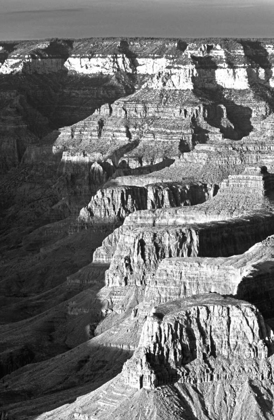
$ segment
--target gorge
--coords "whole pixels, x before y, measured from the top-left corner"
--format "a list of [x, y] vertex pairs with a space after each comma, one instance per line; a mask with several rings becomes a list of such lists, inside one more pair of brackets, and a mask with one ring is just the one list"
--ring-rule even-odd
[[37, 41], [0, 42], [0, 420], [98, 419], [215, 420], [274, 419], [273, 395], [274, 309], [274, 43], [272, 39], [201, 39], [92, 38], [80, 40], [60, 39]]

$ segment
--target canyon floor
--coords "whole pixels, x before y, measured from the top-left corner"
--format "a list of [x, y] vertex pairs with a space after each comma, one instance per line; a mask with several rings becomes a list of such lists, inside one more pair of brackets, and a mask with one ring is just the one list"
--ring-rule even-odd
[[130, 39], [98, 39], [0, 42], [0, 420], [109, 420], [168, 420], [227, 420], [274, 420], [274, 43], [272, 39]]

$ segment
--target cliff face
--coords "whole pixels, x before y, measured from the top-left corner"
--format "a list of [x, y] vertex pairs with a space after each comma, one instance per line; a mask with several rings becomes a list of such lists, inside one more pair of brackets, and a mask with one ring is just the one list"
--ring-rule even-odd
[[188, 208], [181, 208], [157, 210], [154, 212], [149, 211], [145, 212], [137, 212], [132, 215], [126, 220], [125, 225], [129, 225], [133, 223], [137, 223], [144, 226], [179, 225], [187, 223], [202, 223], [219, 220], [223, 220], [242, 216], [249, 213], [259, 211], [267, 211], [271, 209], [273, 204], [273, 183], [274, 179], [272, 174], [269, 174], [265, 166], [260, 167], [246, 167], [243, 173], [238, 175], [231, 175], [221, 183], [219, 192], [213, 199], [202, 205]]
[[[237, 140], [259, 130], [272, 111], [273, 65], [273, 48], [271, 41], [215, 40], [209, 43], [200, 41], [156, 40], [137, 39], [133, 40], [55, 40], [40, 42], [2, 43], [0, 72], [5, 87], [2, 91], [2, 108], [5, 112], [2, 117], [6, 130], [8, 121], [19, 136], [18, 141], [22, 150], [31, 142], [36, 142], [52, 131], [55, 150], [68, 150], [73, 161], [78, 156], [80, 160], [83, 152], [92, 159], [111, 160], [116, 164], [123, 157], [132, 167], [160, 161], [165, 157], [175, 157], [183, 152], [191, 150], [197, 143], [218, 142], [223, 138]], [[23, 126], [36, 136], [28, 141], [26, 134], [19, 135]], [[129, 145], [136, 139], [141, 142], [137, 145]], [[4, 147], [3, 155], [12, 156]], [[129, 97], [113, 102], [123, 96]], [[127, 144], [126, 150], [119, 152]]]
[[[265, 232], [271, 233], [273, 228], [272, 203], [272, 176], [257, 169], [247, 169], [243, 175], [230, 177], [228, 181], [224, 181], [218, 194], [212, 199], [203, 204], [191, 207], [184, 207], [171, 209], [151, 210], [136, 212], [126, 218], [124, 226], [114, 233], [94, 255], [94, 261], [107, 261], [111, 263], [106, 275], [106, 282], [107, 286], [136, 285], [146, 284], [147, 278], [154, 273], [160, 261], [165, 258], [178, 257], [211, 256], [227, 256], [244, 252], [244, 246], [250, 247], [256, 242], [264, 239]], [[103, 260], [107, 254], [107, 260]]]
[[[1, 172], [24, 162], [23, 155], [27, 148], [51, 145], [53, 153], [62, 153], [58, 175], [62, 174], [64, 186], [55, 201], [68, 197], [69, 212], [76, 213], [87, 203], [89, 199], [113, 174], [139, 177], [140, 173], [146, 177], [142, 185], [166, 182], [178, 183], [185, 177], [187, 185], [191, 179], [213, 185], [218, 184], [230, 174], [242, 172], [246, 164], [268, 163], [272, 150], [270, 140], [271, 135], [273, 102], [273, 47], [271, 41], [225, 40], [198, 41], [133, 39], [129, 40], [103, 39], [78, 40], [57, 40], [2, 43], [0, 75], [1, 89], [0, 101], [1, 137]], [[3, 202], [11, 202], [12, 198], [1, 188]], [[144, 172], [135, 172], [140, 168], [144, 168]], [[128, 185], [126, 180], [122, 180], [122, 185]], [[103, 170], [94, 168], [98, 164]]]
[[[255, 245], [243, 254], [226, 258], [166, 258], [159, 265], [154, 276], [150, 279], [145, 296], [145, 305], [148, 309], [152, 304], [156, 305], [192, 295], [203, 293], [220, 293], [224, 295], [233, 295], [246, 300], [256, 305], [266, 317], [272, 317], [271, 307], [273, 284], [273, 265], [272, 258], [273, 236]], [[264, 299], [267, 294], [268, 300]]]
[[129, 214], [139, 210], [149, 209], [166, 208], [181, 206], [191, 206], [203, 202], [212, 197], [214, 190], [211, 185], [199, 184], [184, 185], [180, 184], [158, 184], [154, 185], [148, 185], [143, 187], [133, 186], [122, 186], [110, 187], [98, 190], [96, 194], [92, 197], [90, 202], [87, 207], [81, 209], [79, 216], [79, 222], [91, 223], [97, 219], [116, 220], [114, 219], [123, 220]]
[[180, 301], [174, 301], [168, 304], [155, 308], [152, 315], [145, 322], [140, 340], [139, 346], [134, 355], [125, 365], [123, 372], [127, 382], [132, 386], [139, 388], [153, 388], [158, 385], [174, 381], [194, 383], [223, 380], [230, 378], [234, 381], [240, 374], [240, 366], [245, 364], [244, 360], [248, 359], [251, 368], [247, 377], [254, 378], [261, 375], [265, 375], [271, 380], [273, 373], [271, 366], [265, 365], [266, 371], [264, 369], [259, 373], [255, 361], [265, 360], [273, 353], [273, 334], [264, 323], [262, 317], [255, 308], [242, 302], [212, 294], [198, 296]]
[[273, 419], [271, 394], [273, 389], [273, 334], [265, 324], [262, 317], [256, 308], [246, 302], [220, 296], [216, 294], [194, 296], [183, 301], [178, 300], [171, 303], [154, 308], [144, 325], [139, 345], [131, 359], [125, 363], [122, 373], [98, 389], [59, 409], [40, 415], [40, 419], [53, 419], [57, 415], [62, 419], [73, 417], [84, 420], [95, 415], [100, 419], [110, 419], [114, 417], [123, 420], [141, 415], [145, 418], [163, 419], [168, 417], [174, 420], [185, 418], [197, 418], [205, 420], [222, 418], [226, 419], [241, 418], [246, 419], [251, 416]]

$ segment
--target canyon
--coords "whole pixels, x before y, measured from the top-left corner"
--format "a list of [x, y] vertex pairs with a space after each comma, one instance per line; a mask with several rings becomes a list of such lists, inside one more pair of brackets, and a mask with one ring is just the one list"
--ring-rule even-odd
[[82, 420], [135, 419], [247, 420], [251, 418], [274, 419], [273, 395], [274, 391], [274, 258], [274, 44], [272, 39], [199, 39], [91, 38], [82, 40], [55, 39], [40, 41], [0, 42], [0, 400], [0, 418], [7, 420], [78, 419]]

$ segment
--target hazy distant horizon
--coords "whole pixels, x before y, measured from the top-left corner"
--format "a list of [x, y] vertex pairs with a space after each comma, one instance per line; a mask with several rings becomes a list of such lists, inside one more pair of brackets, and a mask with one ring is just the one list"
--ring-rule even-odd
[[225, 38], [274, 38], [273, 28], [274, 8], [274, 0], [168, 0], [47, 0], [47, 4], [42, 0], [0, 0], [0, 40], [5, 41], [56, 38], [60, 38], [121, 37], [190, 38]]

